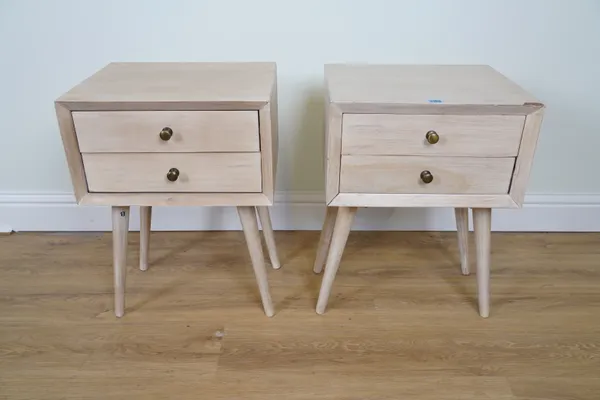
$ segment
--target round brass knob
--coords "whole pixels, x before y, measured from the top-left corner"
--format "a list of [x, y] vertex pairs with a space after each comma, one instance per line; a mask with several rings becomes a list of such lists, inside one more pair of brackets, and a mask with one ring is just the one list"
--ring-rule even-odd
[[173, 134], [172, 128], [166, 127], [162, 129], [159, 135], [162, 140], [165, 141], [169, 141]]
[[426, 139], [428, 143], [433, 144], [434, 144], [438, 143], [439, 139], [439, 135], [435, 131], [431, 130], [426, 133]]
[[427, 184], [431, 183], [433, 180], [433, 176], [431, 172], [427, 170], [421, 172], [420, 177], [423, 182]]
[[178, 169], [176, 168], [171, 168], [168, 172], [166, 176], [169, 181], [173, 182], [177, 180], [179, 176], [180, 173]]

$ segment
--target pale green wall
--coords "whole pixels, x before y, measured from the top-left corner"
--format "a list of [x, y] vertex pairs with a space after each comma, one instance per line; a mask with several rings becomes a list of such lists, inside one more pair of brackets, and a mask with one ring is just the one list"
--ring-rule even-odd
[[529, 192], [546, 193], [600, 193], [599, 168], [600, 131], [597, 117], [600, 112], [600, 2], [593, 0], [548, 1], [544, 0], [402, 1], [395, 0], [343, 1], [314, 0], [288, 1], [283, 0], [141, 1], [47, 1], [0, 1], [0, 110], [1, 115], [0, 170], [0, 192], [63, 192], [71, 189], [53, 110], [53, 99], [110, 61], [277, 61], [279, 70], [280, 146], [278, 190], [322, 190], [322, 64], [330, 62], [415, 63], [479, 63], [490, 64], [531, 92], [548, 106]]

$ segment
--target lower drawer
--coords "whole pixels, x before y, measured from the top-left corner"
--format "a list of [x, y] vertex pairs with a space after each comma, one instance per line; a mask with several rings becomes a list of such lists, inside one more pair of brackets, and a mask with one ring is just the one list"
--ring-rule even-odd
[[345, 155], [341, 160], [340, 193], [377, 193], [400, 194], [404, 193], [429, 194], [508, 194], [515, 158], [486, 158], [452, 157], [394, 156], [361, 156]]
[[247, 192], [262, 192], [261, 172], [261, 153], [93, 153], [84, 153], [82, 156], [89, 192]]

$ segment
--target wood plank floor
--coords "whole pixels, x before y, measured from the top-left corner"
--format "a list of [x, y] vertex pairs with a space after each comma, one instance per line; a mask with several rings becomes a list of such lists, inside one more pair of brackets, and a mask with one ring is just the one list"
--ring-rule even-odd
[[275, 232], [283, 268], [268, 273], [277, 313], [271, 320], [263, 315], [242, 232], [156, 233], [152, 235], [149, 271], [137, 270], [138, 234], [130, 234], [126, 316], [118, 321], [112, 311], [111, 235], [107, 234], [18, 234], [0, 237], [0, 399], [401, 399], [524, 399], [547, 400], [600, 399], [600, 234], [492, 234], [492, 317], [481, 320], [476, 311], [475, 276], [461, 277], [455, 233], [351, 232], [326, 315], [318, 316], [314, 311], [320, 280], [311, 270], [319, 232]]

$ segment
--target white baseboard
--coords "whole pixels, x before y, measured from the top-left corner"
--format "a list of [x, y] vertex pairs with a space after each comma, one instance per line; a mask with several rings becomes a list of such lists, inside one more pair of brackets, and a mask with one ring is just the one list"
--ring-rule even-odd
[[[0, 232], [21, 231], [107, 231], [112, 228], [109, 207], [77, 206], [71, 193], [0, 193]], [[519, 210], [494, 210], [491, 227], [496, 231], [600, 231], [600, 194], [535, 194], [526, 196], [524, 208]], [[401, 209], [372, 208], [360, 210], [353, 226], [354, 230], [415, 230], [438, 231], [455, 230], [454, 212], [447, 208], [407, 208]], [[241, 229], [234, 207], [157, 207], [153, 213], [153, 230], [177, 231], [188, 230], [237, 230]], [[278, 192], [276, 196], [276, 203], [272, 210], [273, 225], [275, 230], [321, 230], [325, 210], [324, 194], [320, 192]], [[133, 207], [131, 218], [131, 230], [139, 230], [138, 207]]]

